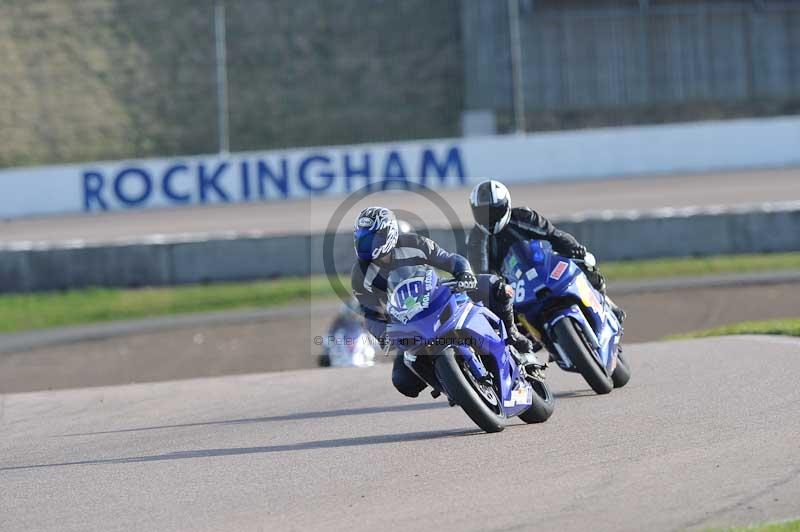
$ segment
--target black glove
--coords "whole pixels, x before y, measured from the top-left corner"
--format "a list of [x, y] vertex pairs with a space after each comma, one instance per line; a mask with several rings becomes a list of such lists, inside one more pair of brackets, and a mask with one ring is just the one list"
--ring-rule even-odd
[[477, 288], [477, 280], [474, 274], [470, 271], [462, 271], [455, 275], [455, 279], [457, 282], [458, 290], [463, 291], [468, 291], [473, 290]]
[[580, 244], [573, 248], [569, 252], [569, 258], [581, 259], [585, 258], [588, 249], [584, 246]]

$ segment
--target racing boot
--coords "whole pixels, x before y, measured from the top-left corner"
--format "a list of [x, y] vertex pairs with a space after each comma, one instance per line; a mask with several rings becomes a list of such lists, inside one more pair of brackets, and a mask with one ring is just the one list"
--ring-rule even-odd
[[519, 331], [514, 320], [513, 309], [509, 306], [500, 316], [506, 328], [508, 337], [506, 343], [514, 349], [509, 350], [515, 358], [518, 364], [524, 367], [534, 367], [542, 370], [543, 366], [534, 353], [543, 347], [537, 341], [536, 345], [529, 339]]
[[624, 322], [626, 315], [625, 311], [614, 302], [607, 294], [607, 284], [603, 275], [594, 267], [584, 267], [583, 270], [591, 284], [594, 288], [604, 295], [609, 304], [609, 308], [617, 318], [620, 324]]
[[524, 367], [531, 365], [542, 367], [534, 353], [542, 347], [537, 342], [538, 348], [525, 336], [518, 329], [514, 320], [513, 300], [514, 292], [511, 286], [501, 281], [494, 285], [494, 302], [492, 310], [497, 314], [505, 326], [507, 333], [507, 344], [513, 347], [510, 351], [520, 365]]
[[614, 302], [611, 298], [606, 295], [606, 299], [609, 305], [609, 307], [612, 312], [616, 317], [621, 325], [622, 325], [626, 317], [626, 312]]

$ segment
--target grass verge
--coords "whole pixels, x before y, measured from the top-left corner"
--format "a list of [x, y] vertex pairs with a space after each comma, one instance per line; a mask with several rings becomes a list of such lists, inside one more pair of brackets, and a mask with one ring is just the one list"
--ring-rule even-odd
[[739, 527], [723, 529], [712, 529], [707, 532], [800, 532], [800, 520], [792, 520], [783, 522], [750, 526], [746, 527]]
[[780, 254], [724, 255], [699, 258], [674, 258], [650, 260], [603, 263], [599, 265], [602, 272], [611, 281], [630, 281], [657, 278], [727, 274], [777, 271], [800, 270], [800, 253], [784, 253]]
[[766, 335], [779, 335], [800, 337], [800, 317], [773, 320], [744, 322], [710, 329], [683, 334], [670, 336], [668, 339], [677, 339], [698, 338], [716, 336], [753, 334]]
[[0, 332], [7, 333], [38, 329], [118, 320], [213, 311], [269, 307], [289, 303], [300, 303], [314, 299], [333, 298], [334, 294], [326, 277], [320, 276], [308, 278], [290, 278], [268, 281], [137, 289], [96, 289], [30, 294], [10, 294], [0, 296]]
[[[94, 289], [48, 293], [0, 295], [0, 332], [6, 333], [117, 320], [211, 311], [269, 307], [282, 304], [330, 298], [334, 296], [326, 278], [322, 275], [308, 278], [290, 278], [267, 281], [140, 289]], [[603, 263], [601, 269], [610, 281], [632, 281], [652, 278], [766, 271], [800, 270], [800, 253], [782, 254], [744, 255]]]

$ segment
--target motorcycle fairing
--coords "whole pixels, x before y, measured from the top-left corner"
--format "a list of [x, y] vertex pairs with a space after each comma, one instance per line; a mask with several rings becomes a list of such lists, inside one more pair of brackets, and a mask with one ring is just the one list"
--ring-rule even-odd
[[[403, 349], [406, 362], [421, 356], [435, 356], [451, 346], [464, 359], [472, 375], [477, 379], [486, 378], [491, 368], [487, 369], [481, 356], [489, 358], [495, 366], [500, 396], [507, 416], [515, 416], [527, 409], [532, 402], [533, 387], [520, 375], [520, 370], [505, 343], [507, 333], [501, 319], [480, 303], [475, 303], [465, 294], [453, 292], [449, 287], [441, 286], [434, 270], [421, 267], [400, 267], [397, 280], [393, 284], [390, 276], [390, 290], [402, 289], [401, 293], [391, 293], [387, 304], [390, 315], [394, 318], [387, 328], [388, 340]], [[402, 345], [405, 339], [416, 338], [424, 340], [414, 345]], [[459, 339], [459, 342], [437, 343], [436, 339]], [[420, 308], [411, 312], [403, 313], [419, 304]], [[430, 383], [435, 389], [442, 383]], [[404, 283], [414, 277], [413, 283]], [[409, 275], [402, 279], [402, 274]], [[405, 323], [399, 318], [406, 318]]]

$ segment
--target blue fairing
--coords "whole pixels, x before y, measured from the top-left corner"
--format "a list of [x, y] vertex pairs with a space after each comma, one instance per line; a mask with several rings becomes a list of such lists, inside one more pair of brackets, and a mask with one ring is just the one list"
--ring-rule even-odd
[[[415, 363], [430, 363], [446, 349], [452, 348], [466, 361], [470, 371], [477, 380], [492, 372], [502, 399], [506, 416], [516, 416], [529, 408], [533, 391], [528, 382], [520, 376], [520, 371], [505, 342], [506, 330], [498, 317], [480, 303], [472, 301], [466, 294], [454, 292], [447, 286], [441, 286], [435, 270], [422, 266], [408, 266], [393, 271], [389, 278], [387, 310], [392, 319], [386, 331], [388, 339], [401, 350], [412, 357], [416, 357]], [[434, 388], [445, 391], [440, 382], [428, 382]]]
[[[524, 241], [516, 244], [510, 249], [504, 261], [502, 272], [507, 281], [515, 287], [514, 311], [521, 315], [530, 323], [543, 323], [545, 332], [561, 319], [570, 318], [580, 325], [586, 338], [594, 347], [594, 354], [610, 372], [615, 368], [617, 348], [622, 334], [622, 327], [610, 309], [604, 295], [593, 288], [583, 272], [572, 260], [554, 253], [550, 244], [544, 241]], [[567, 367], [570, 361], [562, 360]]]

